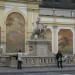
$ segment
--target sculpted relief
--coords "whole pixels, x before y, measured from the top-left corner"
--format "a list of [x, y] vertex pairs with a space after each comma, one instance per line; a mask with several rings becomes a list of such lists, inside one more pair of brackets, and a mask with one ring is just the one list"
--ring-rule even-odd
[[23, 51], [25, 50], [25, 20], [23, 16], [19, 13], [17, 12], [12, 12], [14, 13], [10, 13], [7, 18], [6, 21], [6, 51], [10, 53], [12, 52], [16, 52], [19, 48], [20, 49]]

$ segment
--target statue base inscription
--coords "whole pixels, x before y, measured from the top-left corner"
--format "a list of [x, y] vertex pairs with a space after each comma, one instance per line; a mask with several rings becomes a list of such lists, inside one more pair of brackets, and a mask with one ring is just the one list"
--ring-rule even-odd
[[30, 40], [28, 41], [31, 46], [32, 44], [33, 50], [36, 56], [39, 56], [44, 57], [48, 56], [48, 52], [49, 48], [48, 50], [48, 45], [50, 41], [48, 40], [43, 40], [45, 39], [41, 40], [37, 39], [38, 40]]

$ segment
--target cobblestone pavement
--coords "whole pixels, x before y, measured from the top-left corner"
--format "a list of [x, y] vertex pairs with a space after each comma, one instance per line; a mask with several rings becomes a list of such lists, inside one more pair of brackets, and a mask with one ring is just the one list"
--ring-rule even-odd
[[45, 72], [40, 73], [38, 72], [36, 73], [1, 73], [0, 75], [75, 75], [75, 74], [63, 73], [65, 74], [61, 73], [57, 73], [47, 72], [43, 73]]
[[42, 67], [34, 68], [36, 67], [32, 68], [34, 67], [28, 68], [24, 68], [21, 70], [17, 70], [16, 68], [4, 67], [0, 67], [0, 75], [75, 75], [75, 67], [65, 67], [61, 69], [56, 67]]

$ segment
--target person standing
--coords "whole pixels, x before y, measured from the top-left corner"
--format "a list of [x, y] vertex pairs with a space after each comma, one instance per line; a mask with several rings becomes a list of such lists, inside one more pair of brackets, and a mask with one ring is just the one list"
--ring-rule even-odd
[[57, 64], [58, 68], [62, 68], [62, 58], [63, 56], [60, 50], [59, 50], [56, 55]]
[[18, 62], [17, 63], [17, 69], [22, 69], [22, 53], [20, 49], [17, 54], [17, 58]]

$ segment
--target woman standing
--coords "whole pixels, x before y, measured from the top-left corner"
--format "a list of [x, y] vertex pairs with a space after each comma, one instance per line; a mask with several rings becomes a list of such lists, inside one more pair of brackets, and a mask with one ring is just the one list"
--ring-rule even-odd
[[17, 69], [22, 69], [22, 54], [21, 50], [19, 50], [17, 56], [18, 56], [17, 59], [18, 60]]
[[57, 54], [56, 54], [57, 66], [60, 68], [62, 68], [62, 58], [63, 56], [60, 50], [59, 50]]

